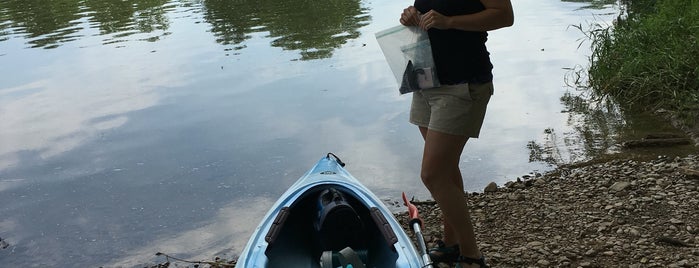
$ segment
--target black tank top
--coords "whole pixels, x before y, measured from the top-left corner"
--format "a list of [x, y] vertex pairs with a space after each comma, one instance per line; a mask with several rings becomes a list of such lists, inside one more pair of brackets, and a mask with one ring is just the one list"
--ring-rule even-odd
[[[428, 32], [439, 80], [443, 84], [476, 83], [492, 82], [492, 64], [485, 44], [487, 40], [487, 32], [464, 31], [451, 29], [443, 30], [432, 28]], [[486, 9], [479, 0], [415, 0], [414, 6], [423, 14], [429, 11], [434, 10], [446, 16], [462, 15], [476, 13]]]

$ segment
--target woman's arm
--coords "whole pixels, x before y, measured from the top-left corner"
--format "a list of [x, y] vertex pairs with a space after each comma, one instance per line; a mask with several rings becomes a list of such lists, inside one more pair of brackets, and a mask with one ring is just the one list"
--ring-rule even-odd
[[[431, 10], [421, 16], [418, 26], [426, 30], [431, 28], [444, 29], [455, 29], [467, 31], [489, 31], [513, 25], [514, 21], [514, 16], [510, 0], [480, 0], [485, 7], [485, 10], [473, 14], [453, 16], [445, 16], [433, 10]], [[410, 14], [408, 18], [416, 16], [414, 14]]]

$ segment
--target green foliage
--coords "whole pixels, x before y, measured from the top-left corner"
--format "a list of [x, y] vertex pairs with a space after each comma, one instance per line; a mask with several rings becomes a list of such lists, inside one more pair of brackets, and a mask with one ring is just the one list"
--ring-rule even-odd
[[628, 11], [616, 21], [613, 28], [603, 28], [599, 27], [591, 32], [593, 54], [591, 58], [592, 62], [589, 72], [589, 86], [601, 96], [610, 96], [626, 107], [652, 111], [661, 108], [677, 111], [691, 111], [699, 108], [699, 0], [627, 0]]

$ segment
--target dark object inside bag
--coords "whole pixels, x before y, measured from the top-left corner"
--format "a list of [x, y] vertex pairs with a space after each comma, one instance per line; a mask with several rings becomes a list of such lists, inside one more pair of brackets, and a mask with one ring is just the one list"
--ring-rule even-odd
[[[418, 83], [417, 78], [417, 74], [412, 61], [408, 61], [408, 63], [404, 72], [402, 81], [401, 85], [399, 89], [400, 94], [404, 94], [416, 91], [420, 89]], [[423, 71], [420, 68], [419, 71]]]
[[403, 78], [399, 90], [400, 94], [404, 94], [422, 89], [427, 89], [437, 87], [439, 86], [439, 82], [436, 79], [436, 75], [433, 71], [433, 68], [428, 67], [424, 68], [416, 68], [412, 61], [408, 61], [408, 63], [403, 74]]

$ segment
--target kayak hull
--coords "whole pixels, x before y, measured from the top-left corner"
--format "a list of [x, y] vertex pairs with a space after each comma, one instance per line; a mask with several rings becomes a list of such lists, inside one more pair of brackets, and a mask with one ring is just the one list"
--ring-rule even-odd
[[320, 241], [329, 237], [319, 234], [317, 227], [319, 215], [318, 196], [324, 191], [331, 188], [336, 189], [343, 194], [347, 201], [355, 211], [363, 224], [363, 228], [357, 236], [362, 242], [352, 245], [354, 250], [361, 253], [363, 263], [368, 267], [388, 268], [393, 267], [406, 268], [411, 267], [415, 268], [422, 267], [421, 260], [410, 238], [387, 207], [367, 188], [342, 167], [338, 159], [329, 155], [319, 160], [317, 164], [291, 186], [277, 201], [256, 228], [237, 261], [236, 267], [321, 267], [321, 255], [327, 250]]

